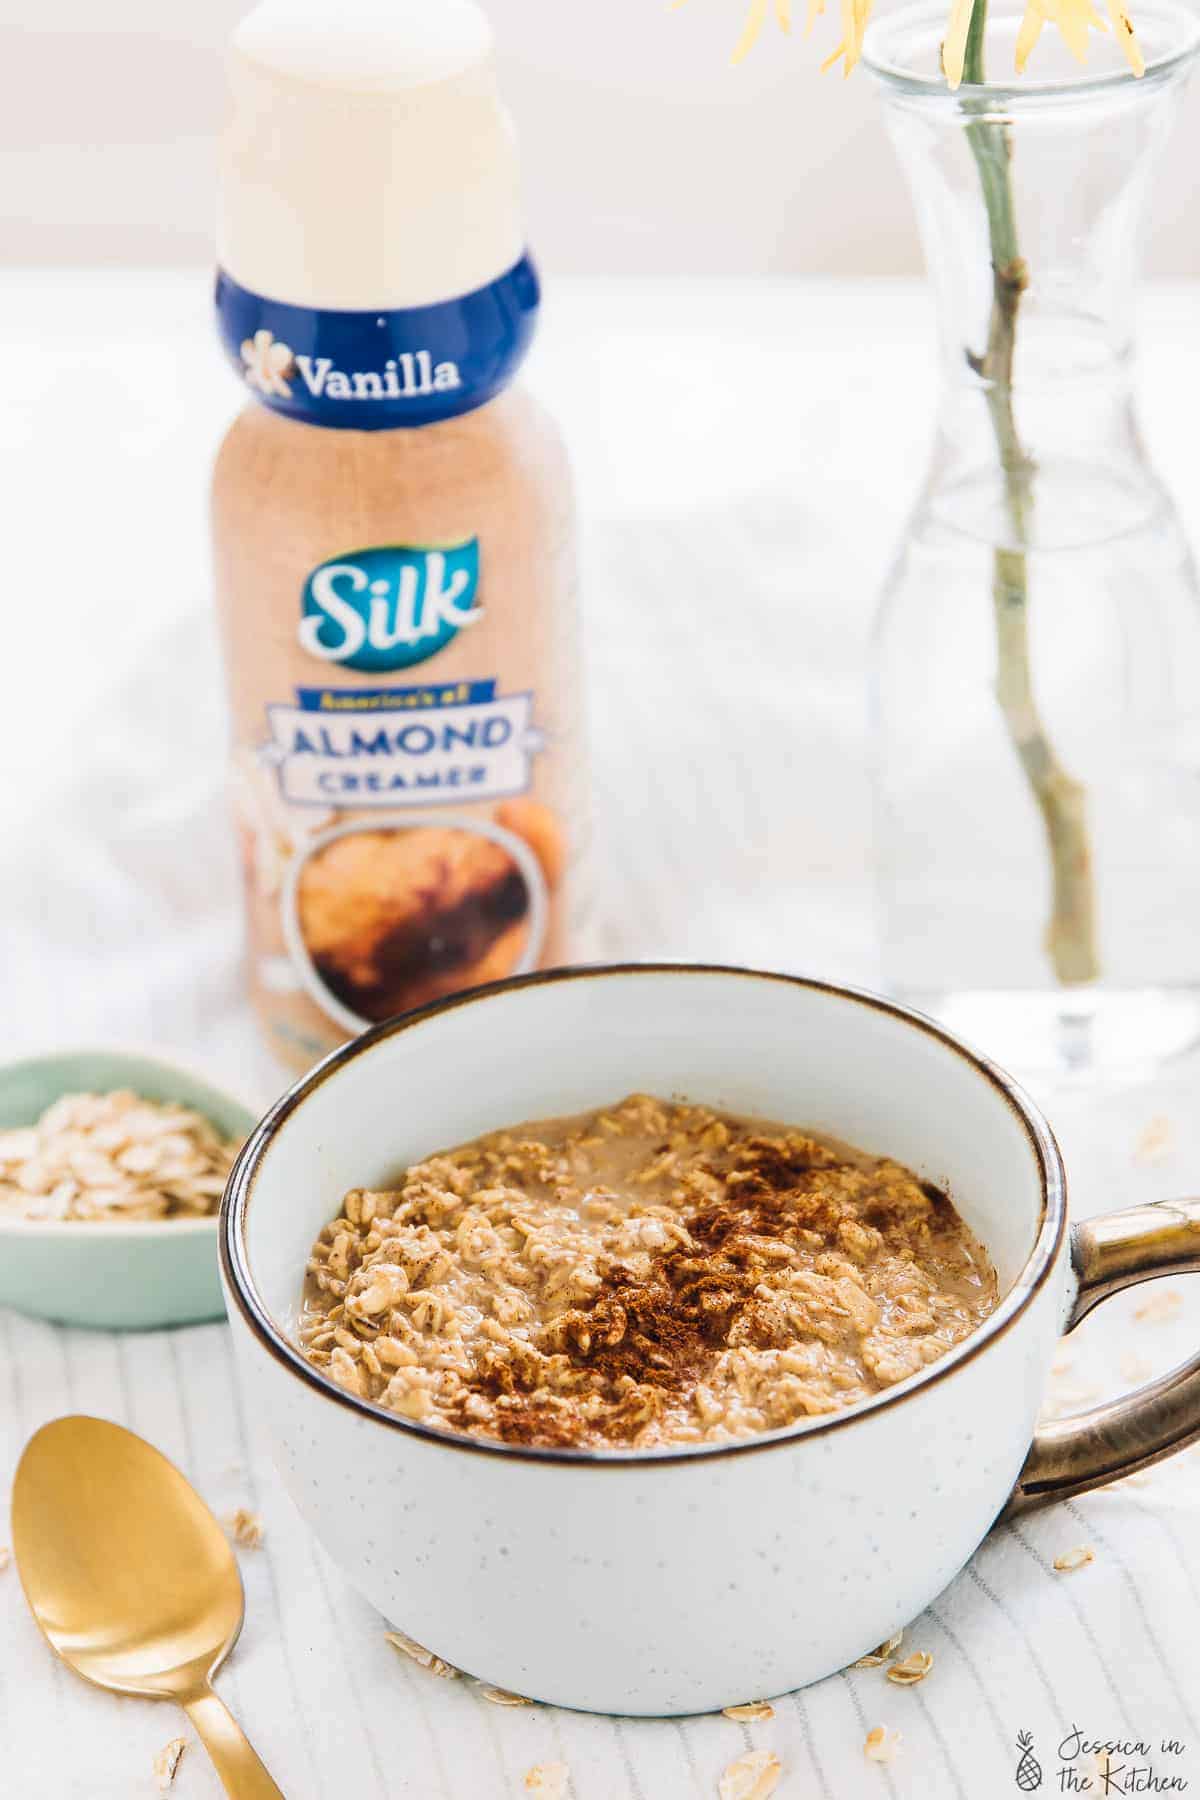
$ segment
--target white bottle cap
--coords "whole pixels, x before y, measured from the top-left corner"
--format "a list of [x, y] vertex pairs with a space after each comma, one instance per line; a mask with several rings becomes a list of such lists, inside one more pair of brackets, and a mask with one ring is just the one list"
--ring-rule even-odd
[[524, 248], [515, 139], [494, 80], [491, 26], [472, 0], [262, 0], [235, 31], [232, 48], [232, 113], [222, 140], [218, 256], [222, 268], [242, 287], [267, 298], [314, 309], [394, 309], [429, 305], [472, 293], [513, 268]]

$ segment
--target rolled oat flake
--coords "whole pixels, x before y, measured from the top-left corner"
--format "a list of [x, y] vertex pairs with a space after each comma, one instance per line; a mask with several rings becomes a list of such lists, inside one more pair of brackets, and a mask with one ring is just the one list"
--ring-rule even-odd
[[214, 562], [233, 716], [235, 809], [242, 851], [253, 998], [272, 1050], [301, 1069], [362, 1027], [481, 982], [568, 960], [574, 938], [572, 885], [584, 830], [574, 590], [574, 517], [568, 464], [554, 425], [512, 381], [533, 339], [540, 283], [524, 244], [513, 133], [495, 87], [489, 23], [470, 0], [263, 0], [234, 33], [231, 111], [222, 145], [217, 310], [221, 340], [251, 399], [222, 442], [213, 483]]

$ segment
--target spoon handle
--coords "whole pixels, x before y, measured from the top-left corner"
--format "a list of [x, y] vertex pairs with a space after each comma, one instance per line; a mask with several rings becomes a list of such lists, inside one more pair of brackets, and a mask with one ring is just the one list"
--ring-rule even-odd
[[212, 1688], [207, 1686], [194, 1697], [184, 1702], [184, 1708], [206, 1749], [231, 1800], [286, 1800], [282, 1793], [270, 1776], [232, 1714]]

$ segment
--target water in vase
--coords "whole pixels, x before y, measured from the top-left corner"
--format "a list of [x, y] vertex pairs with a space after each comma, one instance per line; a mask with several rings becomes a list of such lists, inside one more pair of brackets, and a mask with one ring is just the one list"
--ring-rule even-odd
[[[898, 16], [876, 39], [873, 64], [887, 95], [890, 126], [910, 174], [941, 314], [943, 380], [931, 468], [881, 598], [873, 653], [878, 865], [886, 975], [892, 989], [1017, 1070], [1145, 1067], [1200, 1041], [1200, 587], [1172, 502], [1149, 464], [1134, 415], [1129, 315], [1144, 181], [1189, 70], [1196, 29], [1168, 0], [1155, 0], [1142, 14], [1150, 68], [1141, 82], [1108, 71], [998, 92], [982, 86], [949, 94], [921, 73], [935, 49], [923, 7]], [[1012, 15], [995, 13], [996, 66], [1011, 67]]]

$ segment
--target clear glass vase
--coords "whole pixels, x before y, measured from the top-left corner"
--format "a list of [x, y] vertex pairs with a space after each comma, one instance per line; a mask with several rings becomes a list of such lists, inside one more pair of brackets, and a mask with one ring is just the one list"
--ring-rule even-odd
[[1194, 16], [1166, 0], [1133, 8], [1148, 70], [1136, 80], [1110, 40], [1096, 38], [1084, 73], [1047, 31], [1024, 78], [1011, 77], [1019, 13], [995, 4], [981, 43], [990, 81], [948, 90], [937, 66], [946, 10], [941, 2], [895, 13], [869, 33], [866, 59], [884, 94], [889, 128], [910, 178], [940, 317], [942, 387], [932, 464], [882, 594], [873, 648], [878, 864], [889, 987], [1017, 1069], [1145, 1066], [1200, 1040], [1200, 590], [1172, 502], [1147, 461], [1131, 401], [1131, 315], [1140, 219], [1149, 175], [1189, 76], [1198, 38]]

